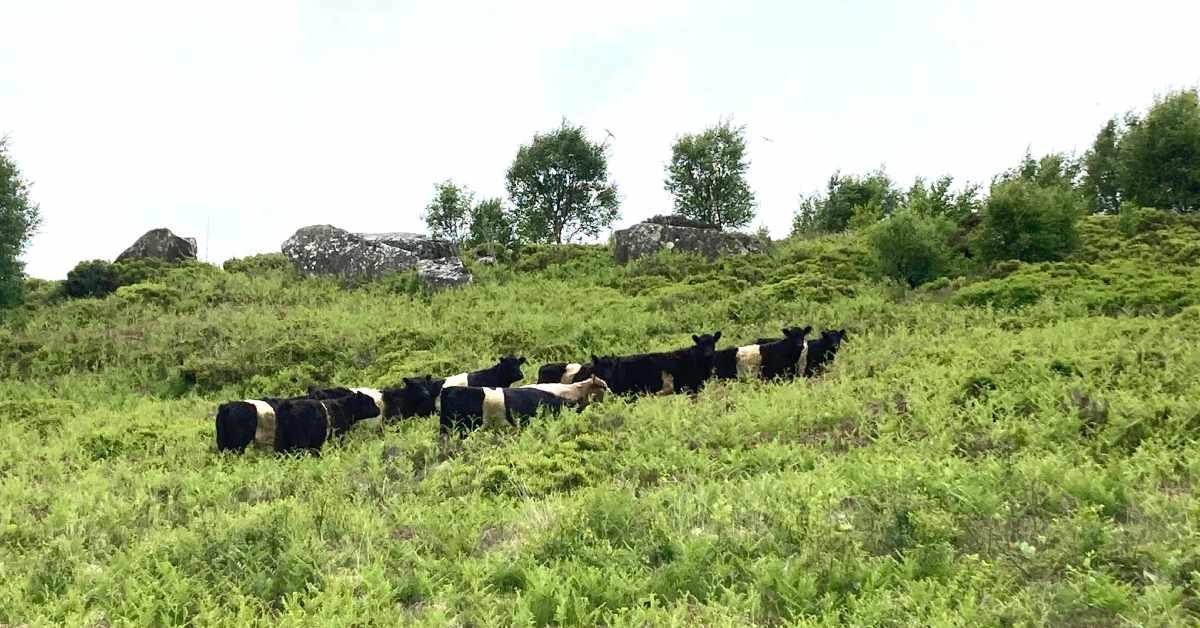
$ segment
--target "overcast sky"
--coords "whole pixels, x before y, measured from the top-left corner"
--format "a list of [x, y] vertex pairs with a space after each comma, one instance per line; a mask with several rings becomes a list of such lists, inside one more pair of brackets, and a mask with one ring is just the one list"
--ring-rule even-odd
[[520, 144], [567, 119], [585, 125], [596, 140], [612, 131], [610, 171], [621, 191], [622, 226], [672, 208], [661, 181], [673, 138], [729, 117], [747, 126], [759, 218], [778, 237], [786, 234], [800, 194], [819, 190], [833, 171], [860, 172], [884, 165], [898, 181], [942, 174], [982, 182], [1019, 160], [1024, 151], [1085, 150], [1106, 118], [1148, 105], [1156, 93], [1200, 83], [1200, 2], [654, 2], [523, 2], [510, 9], [493, 2], [110, 1], [4, 0], [0, 3], [0, 126], [42, 209], [44, 224], [25, 257], [31, 275], [57, 279], [81, 259], [112, 258], [146, 230], [162, 226], [199, 239], [201, 257], [212, 261], [273, 250], [302, 225], [328, 223], [355, 231], [423, 230], [419, 216], [437, 180], [452, 178], [484, 196], [503, 195], [504, 173]]

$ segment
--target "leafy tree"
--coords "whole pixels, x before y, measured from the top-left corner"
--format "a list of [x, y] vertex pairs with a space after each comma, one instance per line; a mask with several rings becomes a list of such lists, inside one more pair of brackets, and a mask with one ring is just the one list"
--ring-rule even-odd
[[1034, 159], [1028, 149], [1020, 165], [1003, 173], [997, 177], [998, 181], [1020, 180], [1042, 187], [1058, 187], [1073, 189], [1079, 184], [1083, 166], [1081, 160], [1064, 153], [1050, 153], [1038, 159]]
[[918, 177], [904, 196], [903, 207], [921, 216], [932, 217], [945, 217], [955, 221], [960, 221], [978, 211], [981, 204], [979, 197], [980, 186], [976, 184], [969, 184], [957, 192], [952, 191], [953, 177], [946, 175], [935, 180], [928, 185], [923, 178]]
[[750, 164], [746, 156], [745, 127], [734, 127], [727, 120], [698, 134], [684, 135], [677, 139], [672, 149], [672, 157], [666, 168], [665, 189], [673, 195], [676, 212], [690, 219], [723, 227], [741, 227], [750, 222], [754, 216], [755, 198], [745, 177]]
[[518, 235], [525, 241], [559, 243], [568, 242], [580, 236], [594, 237], [616, 220], [619, 215], [616, 185], [608, 180], [606, 146], [588, 141], [582, 126], [571, 126], [565, 120], [560, 128], [548, 133], [535, 135], [531, 144], [521, 146], [506, 176], [507, 190], [515, 209], [513, 214]]
[[1119, 210], [1121, 199], [1118, 142], [1120, 134], [1116, 118], [1108, 121], [1097, 135], [1092, 147], [1085, 155], [1083, 159], [1084, 172], [1082, 186], [1091, 211], [1101, 213], [1114, 213]]
[[18, 258], [24, 251], [40, 223], [39, 206], [29, 198], [28, 189], [29, 185], [8, 152], [7, 137], [0, 137], [0, 307], [10, 306], [20, 302], [24, 288], [24, 265]]
[[919, 213], [910, 209], [902, 209], [870, 228], [868, 239], [873, 249], [880, 271], [885, 275], [914, 287], [936, 278], [950, 274], [959, 259], [948, 242], [955, 231], [955, 223], [945, 216]]
[[1079, 240], [1077, 224], [1082, 212], [1083, 198], [1075, 191], [1061, 185], [1042, 186], [1023, 178], [997, 181], [993, 186], [983, 209], [981, 222], [973, 237], [973, 248], [981, 259], [988, 262], [1011, 259], [1032, 262], [1060, 260], [1076, 248]]
[[868, 222], [871, 218], [889, 215], [899, 206], [902, 195], [885, 171], [881, 169], [863, 176], [833, 174], [828, 182], [826, 193], [802, 198], [800, 206], [793, 223], [793, 232], [821, 232], [828, 233], [844, 231], [850, 226], [852, 218], [857, 214], [860, 218], [858, 222]]
[[426, 208], [423, 218], [432, 237], [445, 239], [461, 244], [467, 235], [473, 203], [473, 194], [468, 190], [455, 184], [450, 179], [435, 185], [435, 196]]
[[477, 246], [481, 244], [492, 244], [507, 245], [513, 242], [515, 238], [512, 216], [504, 208], [501, 199], [494, 198], [481, 201], [472, 209], [469, 232], [466, 240], [467, 246]]
[[1126, 123], [1127, 128], [1118, 144], [1119, 175], [1123, 196], [1144, 207], [1168, 208], [1183, 211], [1200, 211], [1200, 102], [1196, 88], [1173, 93], [1155, 103], [1143, 118], [1133, 115], [1128, 116]]

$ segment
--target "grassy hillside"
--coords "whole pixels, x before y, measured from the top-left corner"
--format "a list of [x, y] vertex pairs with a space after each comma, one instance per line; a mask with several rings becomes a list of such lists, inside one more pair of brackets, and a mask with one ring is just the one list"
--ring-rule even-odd
[[[769, 255], [709, 262], [670, 254], [618, 268], [602, 247], [535, 249], [496, 267], [476, 267], [477, 285], [429, 297], [406, 275], [357, 288], [295, 277], [265, 257], [219, 270], [199, 265], [172, 270], [102, 300], [41, 301], [0, 324], [0, 624], [135, 625], [660, 625], [833, 624], [888, 625], [1189, 625], [1200, 619], [1200, 504], [1193, 491], [1200, 467], [1200, 234], [1194, 222], [1162, 217], [1152, 220], [1088, 219], [1081, 251], [1061, 264], [1003, 264], [971, 280], [939, 281], [913, 293], [876, 281], [865, 246], [852, 236], [779, 243]], [[356, 431], [317, 458], [214, 454], [212, 414], [218, 401], [248, 395], [297, 393], [310, 384], [388, 385], [407, 375], [482, 367], [507, 351], [528, 356], [527, 381], [545, 361], [684, 346], [692, 333], [721, 329], [728, 342], [749, 340], [793, 322], [852, 332], [833, 369], [818, 381], [714, 384], [698, 396], [611, 401], [512, 433], [479, 432], [451, 451], [437, 449], [435, 419]]]

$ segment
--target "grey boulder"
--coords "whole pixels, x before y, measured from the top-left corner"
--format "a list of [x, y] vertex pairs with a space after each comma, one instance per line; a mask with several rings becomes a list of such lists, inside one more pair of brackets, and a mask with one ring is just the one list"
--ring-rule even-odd
[[710, 227], [684, 226], [686, 219], [671, 217], [658, 217], [614, 233], [616, 262], [623, 264], [664, 249], [696, 253], [710, 260], [723, 256], [742, 255], [765, 252], [765, 248], [759, 240], [747, 234], [723, 231]]
[[465, 268], [460, 258], [456, 257], [446, 257], [430, 260], [418, 260], [417, 265], [417, 272], [419, 278], [426, 287], [436, 290], [460, 286], [468, 284], [472, 281], [472, 276]]
[[168, 229], [164, 228], [149, 230], [117, 257], [116, 261], [147, 258], [163, 260], [169, 262], [193, 260], [197, 259], [197, 243], [195, 238], [185, 238], [177, 236]]
[[331, 275], [347, 278], [375, 279], [389, 272], [409, 270], [417, 266], [418, 257], [412, 252], [383, 243], [367, 239], [359, 235], [328, 225], [314, 225], [300, 229], [282, 244], [282, 250], [299, 273], [307, 275]]
[[458, 256], [459, 252], [456, 245], [450, 241], [431, 238], [423, 234], [399, 232], [391, 232], [387, 233], [361, 233], [356, 235], [368, 241], [383, 244], [407, 251], [411, 253], [420, 259], [438, 259]]

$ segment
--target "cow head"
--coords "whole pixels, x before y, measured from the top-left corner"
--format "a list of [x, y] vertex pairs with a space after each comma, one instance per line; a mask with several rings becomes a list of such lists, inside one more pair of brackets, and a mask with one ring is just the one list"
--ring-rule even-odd
[[506, 382], [502, 385], [506, 387], [514, 383], [521, 380], [524, 376], [520, 366], [526, 363], [526, 357], [511, 356], [501, 356], [499, 360], [498, 364], [494, 367], [500, 380]]
[[845, 329], [833, 330], [827, 331], [822, 334], [822, 339], [827, 341], [830, 349], [834, 351], [839, 347], [841, 342], [845, 340], [847, 333]]
[[787, 328], [783, 329], [784, 338], [790, 341], [794, 347], [802, 348], [806, 337], [812, 330], [812, 326], [807, 326], [802, 328], [797, 327]]
[[404, 378], [400, 388], [382, 390], [387, 418], [392, 418], [399, 415], [407, 417], [428, 415], [434, 412], [436, 395], [430, 374], [422, 377]]
[[379, 416], [379, 409], [374, 399], [370, 396], [360, 392], [356, 392], [349, 396], [343, 398], [348, 416], [354, 421], [366, 419]]
[[591, 357], [594, 376], [605, 380], [611, 380], [615, 377], [617, 368], [617, 360], [612, 357], [602, 357], [594, 355]]
[[695, 345], [693, 348], [701, 358], [710, 359], [714, 356], [716, 350], [715, 347], [721, 336], [721, 332], [718, 331], [713, 334], [692, 335], [692, 338]]

